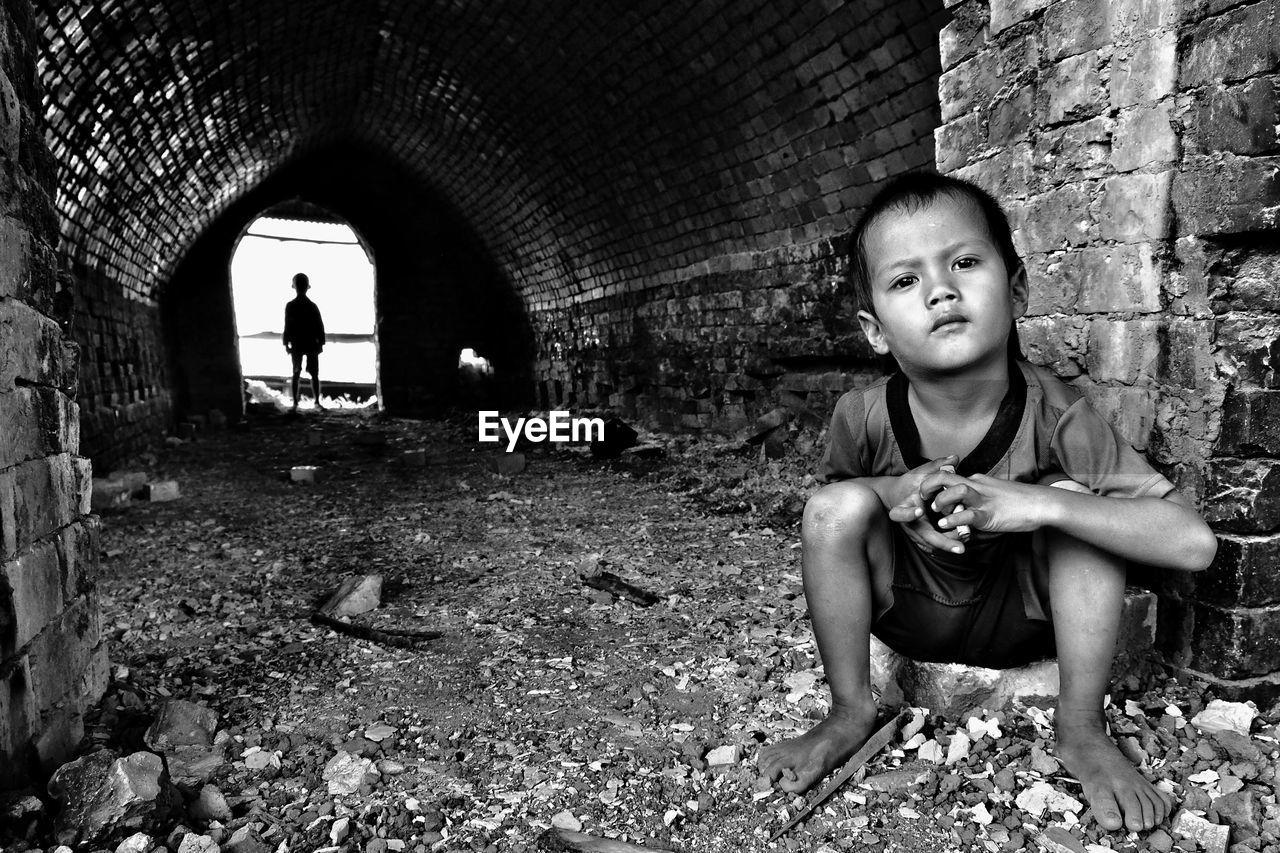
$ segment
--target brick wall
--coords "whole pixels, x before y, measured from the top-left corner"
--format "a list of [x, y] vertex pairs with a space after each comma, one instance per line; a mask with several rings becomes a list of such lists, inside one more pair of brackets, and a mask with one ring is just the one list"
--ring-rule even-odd
[[739, 98], [719, 107], [711, 123], [702, 105], [673, 100], [671, 125], [688, 128], [681, 147], [661, 168], [658, 195], [636, 205], [634, 229], [597, 251], [591, 264], [569, 246], [539, 266], [514, 271], [525, 292], [537, 343], [538, 400], [542, 405], [604, 406], [665, 428], [735, 430], [781, 401], [827, 413], [840, 393], [874, 374], [877, 365], [857, 325], [849, 296], [841, 285], [842, 238], [884, 177], [933, 164], [933, 130], [938, 122], [938, 32], [947, 18], [933, 2], [872, 3], [803, 6], [803, 13], [778, 21], [753, 17], [727, 38], [747, 41], [740, 50], [724, 50], [712, 76], [723, 80], [758, 79], [759, 93], [742, 97], [730, 82], [716, 98]]
[[1204, 576], [1165, 574], [1160, 612], [1162, 646], [1171, 661], [1221, 685], [1267, 699], [1280, 695], [1280, 651], [1265, 639], [1280, 622], [1276, 531], [1280, 528], [1280, 481], [1275, 434], [1275, 355], [1280, 354], [1277, 282], [1276, 90], [1278, 65], [1277, 4], [1153, 3], [1140, 0], [967, 0], [949, 4], [953, 20], [943, 32], [939, 168], [979, 181], [1007, 200], [1033, 283], [1032, 307], [1021, 329], [1027, 354], [1080, 386], [1196, 502], [1224, 540], [1216, 565]]
[[70, 756], [83, 732], [81, 714], [106, 688], [106, 658], [98, 627], [98, 608], [93, 586], [97, 557], [97, 525], [88, 508], [89, 464], [78, 455], [79, 431], [76, 397], [77, 348], [63, 331], [69, 319], [65, 297], [60, 297], [54, 251], [53, 170], [40, 128], [38, 86], [34, 74], [35, 33], [29, 7], [19, 1], [0, 8], [0, 437], [0, 662], [0, 789], [21, 785]]

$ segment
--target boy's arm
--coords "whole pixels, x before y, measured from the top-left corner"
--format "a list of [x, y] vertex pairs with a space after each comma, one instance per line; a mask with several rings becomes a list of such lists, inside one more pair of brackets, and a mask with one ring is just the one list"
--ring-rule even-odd
[[[1152, 566], [1194, 571], [1206, 569], [1217, 550], [1217, 538], [1184, 497], [1175, 491], [1164, 497], [1112, 498], [1041, 485], [1006, 481], [979, 474], [966, 478], [940, 471], [921, 484], [921, 494], [931, 494], [940, 484], [943, 488], [932, 501], [947, 516], [940, 523], [944, 530], [967, 524], [976, 529], [995, 532], [1031, 531], [1043, 527], [1054, 528], [1116, 555]], [[964, 511], [952, 512], [957, 505], [964, 505]]]

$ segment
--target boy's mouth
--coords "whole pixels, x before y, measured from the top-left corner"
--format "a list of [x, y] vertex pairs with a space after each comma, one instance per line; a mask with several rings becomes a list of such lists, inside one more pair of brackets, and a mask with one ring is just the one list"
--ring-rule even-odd
[[948, 313], [937, 318], [932, 325], [931, 331], [935, 331], [945, 326], [955, 323], [967, 323], [968, 319], [958, 313]]

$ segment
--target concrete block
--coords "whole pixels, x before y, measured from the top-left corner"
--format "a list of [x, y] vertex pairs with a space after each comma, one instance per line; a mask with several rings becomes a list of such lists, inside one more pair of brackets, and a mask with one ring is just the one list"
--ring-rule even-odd
[[989, 104], [1003, 87], [1005, 82], [988, 57], [982, 53], [942, 73], [939, 80], [939, 98], [942, 122], [949, 122], [964, 114]]
[[989, 35], [988, 16], [983, 14], [979, 4], [970, 3], [956, 9], [951, 19], [939, 34], [939, 52], [942, 70], [951, 69], [960, 62], [973, 56], [986, 46]]
[[1263, 537], [1219, 534], [1219, 547], [1213, 562], [1206, 571], [1195, 575], [1195, 599], [1224, 608], [1233, 607], [1255, 608], [1280, 604], [1280, 536], [1274, 535]]
[[1114, 177], [1104, 182], [1099, 213], [1099, 234], [1103, 239], [1126, 243], [1141, 243], [1163, 240], [1172, 235], [1172, 189], [1174, 172], [1168, 171], [1156, 174], [1133, 174]]
[[0, 69], [0, 151], [14, 161], [18, 161], [19, 143], [22, 131], [22, 115], [21, 104], [16, 89], [4, 69]]
[[1127, 43], [1145, 38], [1153, 33], [1173, 27], [1178, 23], [1179, 13], [1184, 4], [1170, 2], [1166, 0], [1115, 0], [1106, 4], [1103, 11], [1109, 18], [1108, 26], [1112, 37], [1116, 42]]
[[1211, 459], [1208, 466], [1205, 494], [1202, 511], [1204, 519], [1218, 529], [1231, 532], [1263, 534], [1277, 529], [1280, 525], [1280, 462], [1268, 459]]
[[1172, 103], [1166, 102], [1140, 105], [1121, 112], [1116, 122], [1114, 130], [1112, 164], [1117, 171], [1124, 172], [1172, 164], [1179, 159], [1178, 141], [1173, 124]]
[[1058, 62], [1041, 84], [1046, 94], [1045, 121], [1050, 124], [1086, 119], [1099, 114], [1107, 104], [1107, 94], [1099, 67], [1100, 61], [1097, 51], [1091, 51]]
[[1089, 213], [1091, 191], [1088, 184], [1074, 183], [1032, 197], [1027, 203], [1025, 222], [1022, 229], [1026, 252], [1050, 252], [1070, 246], [1080, 246], [1088, 242], [1092, 237], [1093, 220]]
[[70, 455], [60, 454], [43, 459], [34, 460], [0, 472], [0, 536], [4, 543], [4, 553], [0, 557], [7, 558], [74, 521], [80, 514], [80, 493], [75, 465]]
[[95, 478], [92, 482], [92, 494], [91, 505], [94, 512], [98, 512], [123, 506], [128, 503], [132, 491], [122, 482]]
[[60, 367], [62, 348], [62, 334], [57, 324], [23, 302], [13, 299], [0, 299], [0, 388], [12, 388], [21, 384], [57, 387], [61, 385]]
[[1164, 273], [1151, 244], [1119, 244], [1112, 246], [1080, 249], [1080, 297], [1077, 310], [1088, 313], [1121, 312], [1155, 313], [1161, 310], [1160, 294]]
[[[1073, 184], [1091, 187], [1096, 185], [1096, 181], [1114, 173], [1111, 163], [1111, 139], [1114, 120], [1107, 116], [1100, 116], [1088, 120], [1061, 126], [1039, 129], [1035, 136], [1033, 156], [1041, 185], [1058, 185]], [[1009, 121], [1027, 124], [1027, 118], [1012, 114]]]
[[[0, 298], [12, 297], [19, 298], [24, 295], [29, 276], [28, 272], [31, 262], [31, 236], [18, 221], [9, 217], [0, 216]], [[0, 80], [4, 73], [0, 70]]]
[[1253, 385], [1271, 389], [1280, 388], [1280, 369], [1273, 365], [1272, 354], [1275, 340], [1280, 339], [1280, 322], [1272, 318], [1237, 317], [1229, 323], [1222, 323], [1218, 331], [1218, 356], [1225, 374], [1234, 376], [1236, 385]]
[[63, 579], [63, 602], [68, 604], [91, 587], [97, 575], [99, 563], [99, 542], [101, 526], [99, 519], [89, 515], [60, 531], [57, 541]]

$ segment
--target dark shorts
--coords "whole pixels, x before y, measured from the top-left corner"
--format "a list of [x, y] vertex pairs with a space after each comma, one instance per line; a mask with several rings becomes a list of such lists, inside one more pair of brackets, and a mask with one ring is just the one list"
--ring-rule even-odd
[[296, 374], [301, 371], [304, 357], [305, 357], [306, 371], [313, 374], [318, 372], [318, 352], [305, 353], [295, 350], [290, 353], [292, 361], [293, 371]]
[[908, 539], [900, 526], [894, 523], [891, 585], [874, 584], [872, 633], [894, 650], [914, 660], [951, 662], [995, 668], [1018, 666], [1054, 655], [1055, 647], [1048, 598], [1049, 573], [1044, 532], [994, 535], [975, 533], [967, 544], [967, 554], [923, 553]]

